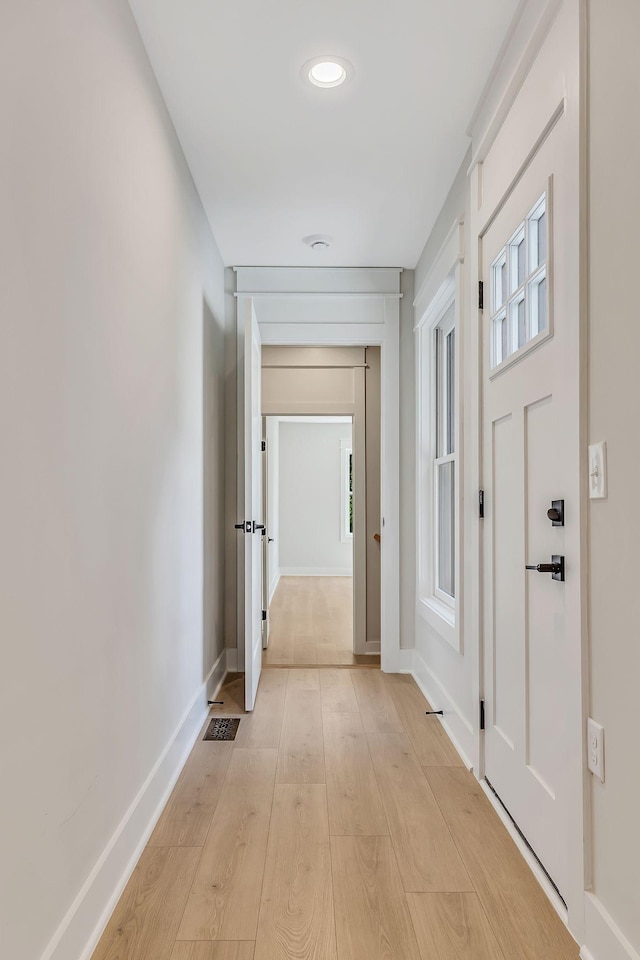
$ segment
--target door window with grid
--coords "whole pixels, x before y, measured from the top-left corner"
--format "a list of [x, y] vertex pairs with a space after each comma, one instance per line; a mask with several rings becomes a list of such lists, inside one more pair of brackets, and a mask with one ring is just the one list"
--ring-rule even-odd
[[539, 200], [505, 245], [491, 265], [491, 370], [498, 367], [514, 355], [549, 332], [548, 296], [548, 200], [545, 193]]

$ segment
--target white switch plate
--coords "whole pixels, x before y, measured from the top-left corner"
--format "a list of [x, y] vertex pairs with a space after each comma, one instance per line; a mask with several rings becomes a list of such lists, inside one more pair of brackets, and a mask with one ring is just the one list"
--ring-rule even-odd
[[604, 782], [605, 778], [604, 769], [604, 728], [591, 718], [588, 718], [587, 738], [588, 762], [588, 768], [592, 774]]
[[589, 497], [592, 499], [606, 499], [607, 495], [607, 447], [606, 442], [599, 442], [589, 446]]

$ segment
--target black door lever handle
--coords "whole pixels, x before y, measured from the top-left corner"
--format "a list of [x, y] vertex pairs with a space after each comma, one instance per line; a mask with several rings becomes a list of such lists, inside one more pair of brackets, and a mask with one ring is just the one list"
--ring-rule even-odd
[[552, 579], [564, 582], [565, 578], [565, 560], [564, 556], [553, 555], [550, 563], [542, 563], [534, 565], [526, 565], [524, 569], [543, 573], [551, 573]]

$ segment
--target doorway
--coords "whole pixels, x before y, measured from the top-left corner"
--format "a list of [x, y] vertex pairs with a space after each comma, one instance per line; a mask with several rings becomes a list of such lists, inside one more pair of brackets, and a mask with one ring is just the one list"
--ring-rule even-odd
[[366, 496], [366, 483], [357, 483], [354, 468], [354, 443], [353, 416], [268, 416], [263, 418], [264, 460], [263, 476], [266, 532], [264, 555], [263, 607], [268, 612], [263, 627], [263, 666], [305, 664], [345, 665], [356, 663], [359, 658], [354, 648], [354, 621], [367, 613], [354, 608], [354, 533], [360, 498]]
[[[262, 428], [255, 438], [255, 398], [262, 396], [262, 415], [353, 415], [355, 423], [365, 394], [355, 386], [363, 384], [365, 364], [348, 355], [375, 351], [379, 378], [377, 435], [373, 444], [355, 440], [364, 433], [354, 431], [354, 471], [366, 449], [377, 450], [378, 501], [370, 539], [367, 517], [354, 527], [354, 596], [361, 588], [362, 573], [377, 575], [376, 616], [366, 620], [378, 630], [374, 639], [355, 624], [356, 650], [361, 642], [365, 653], [380, 656], [383, 670], [394, 671], [410, 665], [411, 651], [400, 649], [399, 610], [399, 476], [398, 464], [399, 380], [399, 315], [401, 271], [395, 268], [248, 268], [235, 268], [238, 306], [237, 477], [238, 533], [236, 554], [238, 669], [245, 672], [245, 707], [252, 711], [262, 664], [262, 562], [259, 589], [254, 564], [258, 551], [262, 552], [262, 474], [256, 454], [260, 449]], [[297, 359], [283, 387], [279, 375], [277, 356], [265, 365], [265, 356], [285, 350], [294, 353]], [[331, 372], [331, 388], [320, 396], [315, 389], [328, 368]], [[344, 363], [322, 362], [322, 354], [345, 353]], [[302, 385], [307, 391], [306, 399], [296, 398], [293, 388]], [[269, 385], [274, 388], [269, 409], [264, 404]], [[371, 540], [375, 546], [374, 563], [367, 563]], [[310, 350], [318, 355], [315, 364], [305, 362]], [[254, 362], [263, 354], [260, 367]], [[360, 553], [366, 562], [356, 562]]]

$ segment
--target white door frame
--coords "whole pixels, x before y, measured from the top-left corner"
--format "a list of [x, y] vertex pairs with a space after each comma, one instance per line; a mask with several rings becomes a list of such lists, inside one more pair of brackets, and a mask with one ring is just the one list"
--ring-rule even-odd
[[[413, 651], [400, 650], [399, 597], [400, 552], [399, 547], [399, 337], [400, 269], [290, 268], [235, 268], [237, 279], [236, 299], [240, 302], [250, 300], [258, 318], [263, 345], [312, 346], [379, 346], [381, 350], [381, 514], [383, 521], [381, 552], [381, 669], [386, 672], [409, 672]], [[243, 634], [239, 624], [239, 638]]]

